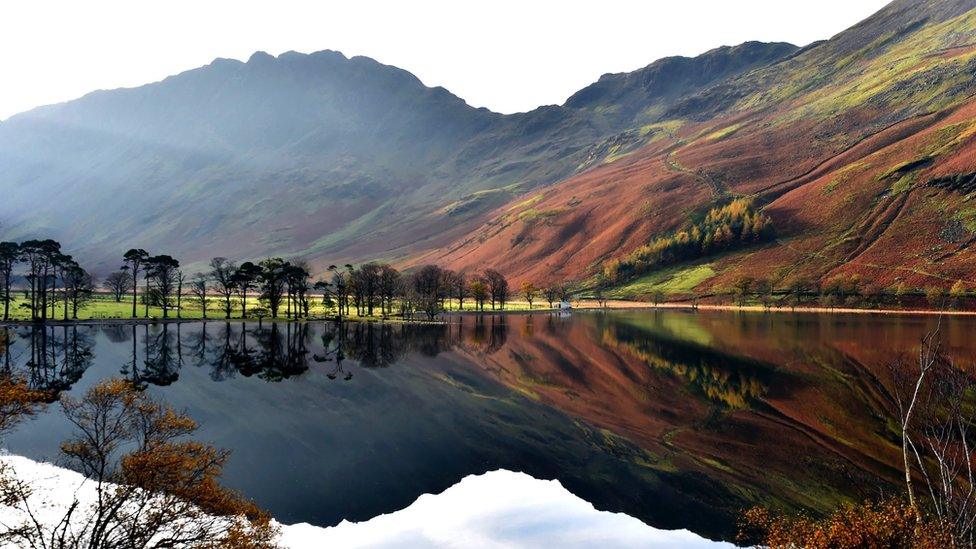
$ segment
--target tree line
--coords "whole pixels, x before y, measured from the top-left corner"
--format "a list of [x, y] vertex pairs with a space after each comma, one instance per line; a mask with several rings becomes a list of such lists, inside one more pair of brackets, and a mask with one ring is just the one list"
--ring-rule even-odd
[[657, 238], [651, 242], [638, 248], [622, 259], [615, 259], [605, 262], [602, 275], [608, 283], [616, 284], [668, 265], [704, 257], [770, 240], [774, 237], [773, 225], [769, 217], [757, 209], [750, 198], [737, 198], [727, 204], [710, 209], [702, 219], [671, 235]]
[[77, 318], [77, 313], [91, 297], [95, 290], [94, 278], [69, 255], [62, 252], [60, 242], [48, 240], [30, 240], [20, 243], [0, 242], [0, 298], [3, 308], [3, 321], [10, 319], [10, 307], [13, 301], [12, 285], [15, 267], [19, 264], [24, 266], [25, 294], [26, 302], [22, 306], [29, 308], [32, 321], [43, 322], [54, 316], [57, 303], [63, 304], [63, 319], [68, 320], [69, 310], [72, 318]]
[[[238, 309], [242, 318], [308, 318], [314, 300], [319, 299], [327, 310], [334, 311], [340, 321], [356, 311], [357, 316], [398, 315], [409, 319], [422, 314], [431, 320], [455, 304], [461, 310], [468, 301], [479, 311], [503, 309], [514, 293], [506, 277], [493, 268], [472, 274], [457, 272], [434, 265], [424, 265], [410, 272], [402, 272], [389, 265], [373, 262], [360, 265], [329, 266], [323, 279], [313, 280], [311, 269], [305, 261], [270, 258], [256, 263], [248, 261], [239, 264], [224, 257], [213, 257], [206, 270], [189, 275], [176, 258], [165, 254], [154, 255], [143, 249], [133, 248], [123, 254], [120, 268], [106, 276], [100, 285], [118, 304], [131, 297], [131, 317], [150, 316], [150, 306], [161, 309], [164, 320], [173, 313], [180, 319], [185, 299], [194, 302], [206, 319], [213, 308], [229, 319]], [[53, 240], [30, 240], [22, 243], [0, 242], [0, 301], [3, 307], [3, 320], [8, 322], [15, 295], [14, 279], [22, 276], [24, 301], [20, 306], [29, 310], [31, 321], [42, 323], [54, 318], [56, 305], [63, 304], [62, 320], [77, 319], [78, 311], [89, 303], [97, 289], [95, 279], [70, 256], [62, 252], [60, 243]], [[569, 298], [564, 286], [552, 285], [543, 288], [527, 283], [521, 286], [521, 296], [531, 304], [542, 296], [552, 308], [555, 302]], [[249, 307], [249, 299], [257, 297], [258, 305]]]

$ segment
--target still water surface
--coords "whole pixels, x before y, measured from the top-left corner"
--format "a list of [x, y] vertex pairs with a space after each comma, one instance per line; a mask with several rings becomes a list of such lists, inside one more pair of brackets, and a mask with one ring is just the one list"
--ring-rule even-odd
[[[713, 539], [732, 539], [739, 510], [758, 503], [816, 512], [832, 508], [840, 501], [890, 492], [897, 481], [897, 439], [887, 420], [889, 396], [879, 380], [888, 361], [915, 348], [921, 336], [938, 325], [958, 361], [969, 364], [976, 349], [976, 319], [891, 316], [628, 311], [624, 312], [451, 317], [449, 325], [407, 325], [298, 323], [206, 323], [2, 328], [11, 343], [0, 359], [6, 367], [25, 372], [33, 385], [78, 395], [98, 380], [125, 375], [200, 422], [199, 438], [232, 451], [224, 482], [253, 498], [284, 523], [305, 522], [322, 526], [367, 519], [404, 508], [424, 493], [439, 493], [469, 475], [503, 468], [559, 482], [599, 509], [626, 513], [660, 529], [687, 529]], [[59, 445], [71, 432], [54, 405], [7, 437], [9, 451], [37, 459], [56, 459]]]

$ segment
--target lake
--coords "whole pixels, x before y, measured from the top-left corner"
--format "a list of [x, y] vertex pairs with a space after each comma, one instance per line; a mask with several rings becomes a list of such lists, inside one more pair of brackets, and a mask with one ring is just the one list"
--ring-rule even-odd
[[[225, 470], [225, 484], [248, 495], [283, 522], [332, 526], [343, 520], [358, 522], [405, 508], [423, 494], [440, 493], [468, 476], [503, 469], [558, 482], [599, 509], [625, 513], [659, 529], [686, 529], [711, 539], [733, 540], [740, 510], [759, 503], [789, 510], [827, 511], [844, 501], [898, 490], [899, 440], [889, 421], [890, 397], [880, 382], [888, 362], [915, 349], [925, 332], [938, 328], [958, 361], [970, 364], [975, 346], [976, 319], [870, 315], [838, 315], [668, 311], [576, 312], [569, 315], [454, 316], [444, 325], [392, 324], [258, 323], [222, 322], [144, 325], [97, 325], [4, 328], [11, 343], [0, 359], [5, 366], [26, 373], [32, 385], [78, 395], [98, 380], [124, 375], [189, 414], [200, 423], [198, 438], [233, 452]], [[59, 444], [72, 432], [54, 405], [10, 434], [4, 443], [11, 452], [37, 459], [57, 459]]]

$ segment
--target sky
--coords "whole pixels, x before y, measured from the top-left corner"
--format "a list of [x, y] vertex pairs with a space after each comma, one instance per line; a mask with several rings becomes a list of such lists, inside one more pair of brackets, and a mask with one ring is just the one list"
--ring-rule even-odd
[[751, 40], [791, 42], [801, 46], [834, 35], [880, 9], [887, 0], [821, 0], [801, 3], [778, 0], [649, 0], [640, 1], [542, 0], [443, 1], [439, 0], [252, 1], [248, 0], [85, 0], [3, 0], [0, 11], [0, 120], [37, 106], [73, 99], [93, 90], [136, 86], [209, 63], [218, 57], [246, 60], [256, 50], [276, 55], [291, 50], [307, 53], [330, 48], [350, 56], [363, 55], [409, 70], [429, 86], [443, 86], [473, 105], [506, 113], [526, 111], [541, 105], [557, 104], [604, 73], [630, 71], [669, 55], [696, 55], [713, 48]]

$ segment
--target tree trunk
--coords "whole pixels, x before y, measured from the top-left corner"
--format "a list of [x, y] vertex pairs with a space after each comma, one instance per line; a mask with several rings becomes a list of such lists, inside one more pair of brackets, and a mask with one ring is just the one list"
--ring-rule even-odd
[[[63, 319], [68, 321], [68, 301], [69, 303], [68, 288], [66, 283], [64, 280], [64, 273], [62, 270], [62, 281], [64, 293], [64, 301], [63, 299], [64, 304]], [[75, 308], [77, 304], [75, 301]]]
[[137, 317], [137, 283], [138, 269], [136, 265], [133, 265], [133, 271], [132, 276], [133, 280], [132, 309], [132, 315], [131, 315], [133, 319]]

